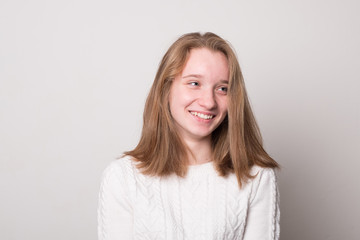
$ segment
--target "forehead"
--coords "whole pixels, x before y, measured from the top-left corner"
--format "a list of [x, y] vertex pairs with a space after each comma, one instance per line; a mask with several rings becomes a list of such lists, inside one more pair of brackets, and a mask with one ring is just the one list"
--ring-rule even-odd
[[214, 51], [207, 48], [197, 48], [190, 50], [188, 58], [186, 62], [182, 71], [182, 75], [186, 74], [190, 74], [209, 75], [217, 77], [224, 79], [228, 79], [229, 73], [228, 60], [224, 53], [218, 51]]

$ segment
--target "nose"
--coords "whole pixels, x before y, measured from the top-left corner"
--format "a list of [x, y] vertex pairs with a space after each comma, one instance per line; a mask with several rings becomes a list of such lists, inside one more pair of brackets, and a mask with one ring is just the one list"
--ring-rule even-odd
[[204, 90], [200, 92], [200, 95], [198, 99], [198, 102], [200, 106], [206, 108], [204, 109], [210, 110], [216, 108], [217, 104], [214, 92], [212, 89], [204, 89]]

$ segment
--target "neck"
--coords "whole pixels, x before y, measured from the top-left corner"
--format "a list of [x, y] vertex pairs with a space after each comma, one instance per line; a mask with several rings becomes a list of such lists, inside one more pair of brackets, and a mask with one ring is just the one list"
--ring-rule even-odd
[[196, 165], [204, 163], [209, 162], [212, 160], [211, 139], [211, 136], [208, 137], [200, 140], [198, 139], [195, 140], [185, 139], [185, 143], [189, 149], [188, 156], [189, 161], [189, 165]]

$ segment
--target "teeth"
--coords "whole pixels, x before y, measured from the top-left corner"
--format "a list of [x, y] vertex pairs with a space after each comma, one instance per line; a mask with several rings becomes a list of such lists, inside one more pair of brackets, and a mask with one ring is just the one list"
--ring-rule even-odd
[[213, 115], [207, 115], [200, 113], [195, 112], [191, 112], [192, 115], [199, 117], [203, 119], [211, 119], [215, 116]]

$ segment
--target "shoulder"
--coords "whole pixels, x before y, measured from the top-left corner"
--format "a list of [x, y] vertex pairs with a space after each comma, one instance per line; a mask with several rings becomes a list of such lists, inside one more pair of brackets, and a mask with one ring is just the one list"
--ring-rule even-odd
[[254, 175], [254, 177], [251, 181], [251, 199], [253, 199], [257, 196], [264, 194], [266, 192], [270, 193], [272, 195], [276, 195], [278, 194], [277, 183], [277, 179], [275, 170], [272, 168], [266, 168], [258, 166], [253, 166], [250, 172], [253, 177]]
[[115, 173], [123, 175], [123, 174], [127, 175], [129, 174], [133, 174], [136, 169], [136, 163], [131, 157], [127, 156], [124, 156], [120, 158], [111, 162], [106, 168], [104, 171], [105, 175], [107, 173]]
[[104, 183], [111, 184], [116, 184], [127, 185], [131, 183], [133, 178], [136, 173], [135, 161], [133, 160], [128, 156], [125, 156], [113, 161], [107, 166], [103, 172], [102, 181], [104, 185]]
[[254, 175], [254, 180], [260, 181], [262, 178], [270, 180], [271, 179], [275, 180], [276, 178], [276, 174], [274, 169], [272, 168], [267, 168], [256, 165], [255, 165], [251, 168], [250, 173], [253, 177]]

